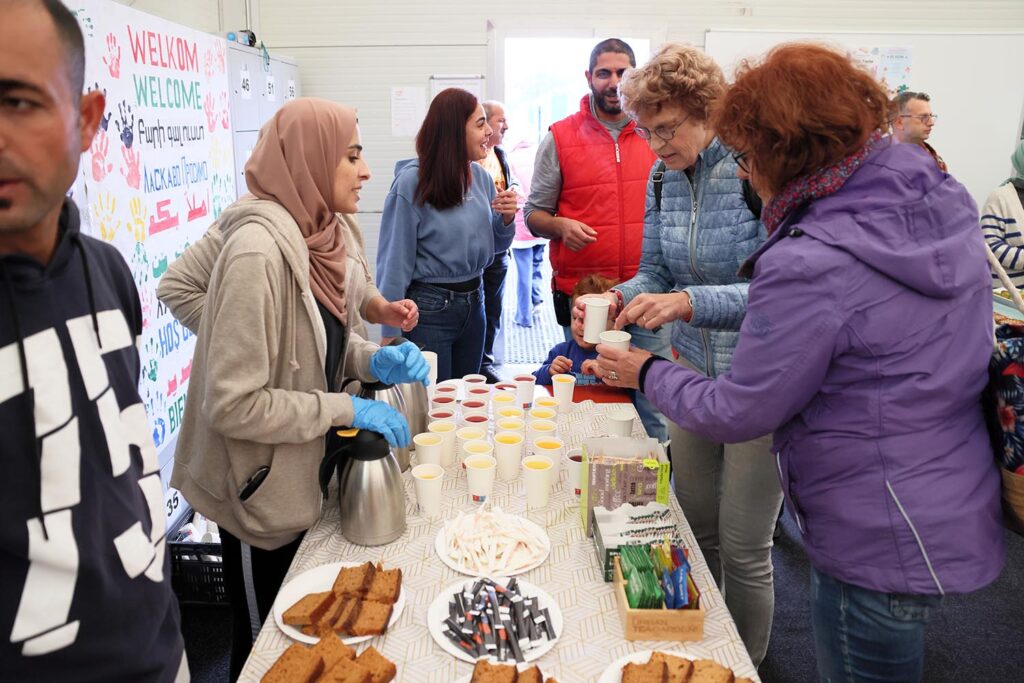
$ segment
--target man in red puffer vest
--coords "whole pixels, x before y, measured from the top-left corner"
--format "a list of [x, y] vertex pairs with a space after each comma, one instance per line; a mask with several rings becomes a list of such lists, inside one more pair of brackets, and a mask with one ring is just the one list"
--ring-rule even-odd
[[621, 281], [631, 278], [637, 272], [641, 249], [646, 185], [655, 156], [635, 132], [635, 123], [622, 111], [618, 95], [618, 84], [625, 70], [636, 65], [634, 53], [627, 43], [617, 39], [606, 39], [593, 48], [586, 76], [592, 93], [582, 98], [579, 111], [554, 124], [538, 149], [529, 199], [524, 209], [527, 225], [534, 234], [551, 239], [550, 257], [554, 273], [553, 286], [556, 316], [568, 336], [571, 292], [577, 281], [586, 275], [596, 273]]

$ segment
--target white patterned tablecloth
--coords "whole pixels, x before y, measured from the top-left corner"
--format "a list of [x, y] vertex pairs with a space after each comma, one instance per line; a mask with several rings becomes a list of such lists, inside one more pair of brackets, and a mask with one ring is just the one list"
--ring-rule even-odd
[[[711, 658], [732, 668], [736, 675], [759, 679], [674, 495], [669, 503], [676, 514], [682, 538], [691, 552], [690, 559], [706, 613], [703, 640], [696, 642], [625, 641], [611, 583], [604, 583], [593, 540], [583, 534], [578, 498], [568, 491], [566, 469], [559, 467], [560, 480], [553, 488], [549, 508], [527, 511], [522, 480], [510, 483], [496, 481], [492, 501], [504, 511], [526, 517], [546, 529], [551, 541], [551, 554], [543, 564], [520, 577], [543, 588], [558, 602], [565, 625], [554, 648], [537, 661], [545, 675], [555, 677], [562, 683], [595, 682], [611, 662], [633, 651], [656, 649], [698, 658]], [[452, 683], [471, 674], [472, 665], [450, 656], [435, 643], [425, 624], [428, 606], [446, 586], [466, 578], [443, 564], [433, 546], [444, 520], [473, 509], [460, 468], [452, 467], [445, 473], [442, 516], [436, 520], [425, 519], [416, 512], [414, 487], [408, 471], [404, 475], [407, 498], [407, 530], [398, 540], [382, 547], [353, 546], [340, 534], [338, 505], [328, 505], [323, 517], [306, 535], [285, 580], [319, 565], [341, 561], [380, 561], [388, 568], [401, 567], [407, 604], [396, 623], [383, 635], [368, 642], [397, 664], [399, 682]], [[603, 433], [607, 410], [632, 405], [585, 402], [576, 404], [574, 412], [559, 417], [560, 435], [570, 448], [580, 446], [585, 438]], [[259, 634], [240, 680], [257, 682], [292, 641], [278, 629], [271, 614]], [[646, 435], [638, 418], [634, 419], [634, 436]]]

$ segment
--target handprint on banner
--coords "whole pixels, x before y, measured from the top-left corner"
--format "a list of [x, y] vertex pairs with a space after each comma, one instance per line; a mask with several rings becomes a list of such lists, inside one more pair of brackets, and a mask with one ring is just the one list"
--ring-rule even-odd
[[143, 331], [148, 327], [154, 306], [155, 295], [153, 289], [148, 286], [138, 288], [138, 292], [140, 300], [140, 306], [142, 315]]
[[208, 131], [212, 133], [216, 129], [217, 123], [217, 114], [215, 110], [215, 101], [212, 93], [207, 93], [204, 99], [204, 112], [206, 116], [207, 126]]
[[102, 60], [106, 66], [111, 77], [117, 79], [120, 74], [120, 68], [121, 50], [114, 33], [108, 33], [106, 40], [107, 53]]
[[83, 32], [86, 33], [88, 37], [92, 38], [94, 35], [94, 25], [91, 17], [86, 14], [84, 9], [78, 9], [72, 11], [78, 21]]
[[125, 178], [128, 185], [134, 189], [139, 189], [141, 184], [140, 163], [141, 155], [138, 149], [133, 150], [123, 146], [121, 148], [124, 164], [121, 168], [121, 173]]
[[209, 151], [209, 157], [214, 174], [229, 164], [231, 150], [229, 146], [222, 143], [222, 138], [218, 136], [213, 138]]
[[234, 199], [231, 175], [214, 173], [211, 180], [212, 201], [214, 218], [216, 220], [224, 209], [231, 204]]
[[162, 445], [166, 438], [166, 422], [161, 418], [157, 418], [154, 422], [153, 433], [154, 444], [158, 448]]
[[224, 73], [226, 68], [226, 57], [224, 44], [224, 40], [219, 40], [216, 44], [216, 52], [217, 66], [219, 73]]
[[113, 164], [108, 161], [107, 156], [109, 152], [109, 139], [106, 130], [101, 123], [101, 128], [97, 130], [90, 148], [91, 156], [91, 166], [93, 179], [97, 182], [102, 182], [113, 169]]
[[213, 61], [214, 59], [212, 50], [208, 49], [204, 51], [203, 63], [204, 73], [208, 81], [213, 77]]
[[120, 132], [120, 139], [125, 148], [131, 149], [133, 143], [134, 135], [133, 129], [135, 124], [135, 118], [132, 112], [131, 106], [124, 100], [118, 105], [119, 119], [115, 122]]
[[155, 359], [150, 358], [147, 364], [143, 370], [144, 376], [148, 378], [150, 382], [155, 382], [157, 379], [157, 373], [158, 365]]
[[230, 102], [227, 92], [221, 92], [219, 97], [221, 110], [220, 115], [220, 119], [221, 125], [224, 130], [230, 130]]
[[145, 240], [147, 233], [146, 224], [146, 220], [148, 213], [146, 205], [143, 203], [140, 197], [134, 197], [129, 204], [129, 208], [131, 215], [131, 220], [127, 226], [136, 242], [141, 242]]
[[102, 239], [109, 242], [113, 240], [120, 225], [120, 220], [115, 215], [117, 202], [113, 194], [109, 192], [100, 192], [97, 197], [97, 201], [92, 206], [92, 212], [100, 233]]
[[149, 280], [149, 267], [148, 254], [143, 242], [137, 242], [135, 248], [129, 261], [129, 264], [137, 289], [141, 290]]

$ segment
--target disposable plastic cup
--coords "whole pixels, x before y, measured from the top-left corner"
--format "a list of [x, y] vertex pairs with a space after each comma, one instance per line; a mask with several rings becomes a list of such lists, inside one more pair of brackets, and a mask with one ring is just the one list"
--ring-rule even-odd
[[476, 398], [468, 398], [462, 401], [462, 412], [479, 412], [488, 410], [486, 401]]
[[532, 375], [525, 374], [515, 376], [517, 402], [519, 406], [523, 407], [532, 405], [534, 390], [536, 382], [536, 378]]
[[487, 411], [463, 411], [460, 423], [462, 427], [477, 427], [486, 431], [489, 427], [490, 418]]
[[484, 439], [486, 436], [486, 429], [474, 426], [470, 427], [464, 427], [456, 431], [456, 452], [455, 457], [457, 462], [462, 462], [467, 454], [465, 450], [465, 444], [470, 441]]
[[557, 419], [557, 412], [554, 408], [534, 407], [527, 414], [528, 423], [537, 420], [544, 420], [553, 421]]
[[573, 397], [576, 380], [575, 375], [571, 374], [557, 374], [552, 377], [554, 398], [559, 401], [559, 410], [563, 413], [572, 411]]
[[549, 501], [551, 485], [553, 480], [553, 464], [551, 458], [543, 455], [526, 456], [522, 461], [522, 469], [526, 492], [527, 508], [542, 508], [547, 506]]
[[494, 391], [490, 398], [490, 403], [492, 411], [497, 415], [502, 408], [508, 408], [517, 407], [516, 402], [516, 395], [514, 391]]
[[631, 335], [627, 332], [619, 330], [609, 330], [600, 333], [599, 338], [601, 344], [620, 351], [628, 351], [630, 346]]
[[497, 461], [497, 474], [502, 481], [513, 481], [519, 476], [525, 438], [523, 434], [517, 432], [501, 431], [494, 435], [494, 456]]
[[608, 413], [607, 418], [607, 432], [609, 436], [616, 436], [629, 437], [632, 433], [634, 416], [632, 411], [623, 408], [615, 409]]
[[497, 431], [507, 431], [519, 433], [525, 436], [526, 430], [526, 424], [524, 420], [517, 418], [502, 418], [497, 421], [496, 424]]
[[481, 374], [470, 374], [463, 376], [464, 389], [467, 390], [472, 387], [475, 386], [481, 387], [486, 386], [487, 378]]
[[456, 433], [458, 426], [454, 421], [448, 420], [438, 420], [427, 425], [428, 432], [440, 435], [442, 438], [442, 456], [441, 465], [445, 467], [451, 466], [455, 462], [456, 446]]
[[453, 408], [438, 408], [428, 411], [428, 422], [433, 422], [439, 420], [455, 420], [455, 413]]
[[545, 438], [558, 438], [558, 433], [557, 424], [550, 420], [542, 420], [538, 419], [531, 422], [527, 425], [527, 436], [528, 442], [532, 448], [534, 440]]
[[444, 469], [438, 464], [430, 463], [416, 465], [412, 470], [415, 491], [420, 514], [426, 517], [434, 517], [439, 516], [441, 511], [442, 489], [444, 474]]
[[569, 492], [577, 496], [581, 495], [582, 475], [582, 448], [575, 448], [566, 452], [564, 460], [564, 464], [568, 473], [567, 487]]
[[600, 334], [607, 329], [609, 307], [610, 303], [607, 299], [595, 297], [584, 297], [582, 301], [585, 307], [584, 329], [583, 334], [584, 341], [594, 344], [600, 343]]
[[534, 440], [532, 444], [534, 455], [543, 455], [552, 459], [552, 469], [557, 470], [555, 463], [559, 463], [563, 456], [564, 450], [564, 442], [560, 439], [552, 437], [542, 437]]
[[443, 458], [443, 437], [439, 434], [428, 432], [424, 432], [416, 435], [413, 439], [417, 459], [420, 464], [434, 464], [441, 465]]
[[432, 388], [436, 388], [437, 380], [437, 364], [438, 360], [436, 352], [422, 351], [421, 354], [428, 364], [429, 368], [428, 374], [429, 380], [429, 386]]
[[496, 471], [496, 460], [492, 455], [473, 454], [464, 461], [467, 471], [467, 487], [473, 502], [484, 503], [491, 497]]
[[449, 395], [455, 397], [457, 397], [459, 386], [456, 382], [458, 381], [446, 380], [448, 381], [442, 382], [435, 387], [435, 394]]
[[552, 396], [542, 396], [534, 400], [534, 408], [551, 408], [557, 412], [560, 404], [559, 399]]

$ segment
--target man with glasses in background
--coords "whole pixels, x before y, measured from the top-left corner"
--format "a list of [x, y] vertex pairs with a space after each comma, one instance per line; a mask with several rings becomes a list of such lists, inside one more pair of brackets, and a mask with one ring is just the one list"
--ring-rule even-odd
[[[617, 87], [627, 69], [637, 66], [633, 49], [622, 40], [612, 38], [599, 42], [592, 50], [586, 76], [591, 92], [581, 99], [579, 111], [553, 124], [538, 148], [529, 198], [524, 208], [524, 218], [533, 235], [550, 238], [550, 259], [553, 271], [552, 290], [557, 321], [563, 328], [566, 340], [571, 338], [571, 295], [576, 283], [586, 275], [597, 274], [622, 282], [635, 276], [640, 262], [646, 189], [655, 155], [636, 131], [636, 124], [622, 110]], [[668, 335], [631, 327], [632, 343], [655, 353], [668, 353]], [[664, 441], [668, 432], [659, 414], [650, 412], [645, 403], [637, 406], [649, 435]]]
[[892, 126], [893, 138], [900, 143], [917, 144], [927, 151], [934, 159], [941, 171], [948, 172], [948, 167], [942, 158], [933, 147], [926, 142], [930, 135], [937, 118], [932, 112], [929, 95], [922, 92], [904, 91], [896, 96], [892, 103], [893, 117]]

